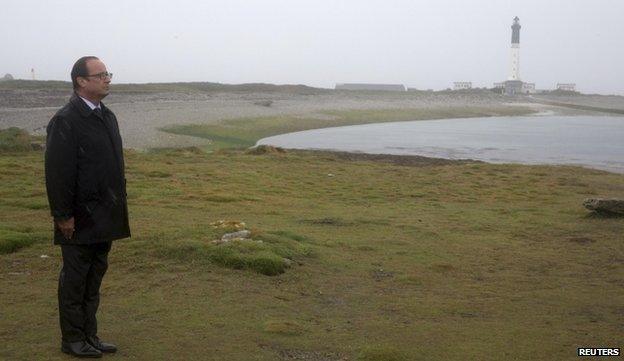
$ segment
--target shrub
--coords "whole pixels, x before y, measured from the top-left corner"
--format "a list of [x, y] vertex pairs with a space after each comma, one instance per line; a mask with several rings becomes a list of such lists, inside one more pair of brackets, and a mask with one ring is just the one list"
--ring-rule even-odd
[[27, 151], [33, 149], [32, 143], [34, 139], [28, 132], [22, 129], [15, 127], [0, 130], [0, 151]]

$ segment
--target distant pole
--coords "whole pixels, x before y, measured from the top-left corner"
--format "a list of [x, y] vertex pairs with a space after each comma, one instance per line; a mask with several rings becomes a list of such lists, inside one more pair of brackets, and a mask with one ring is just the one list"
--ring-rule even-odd
[[512, 26], [511, 55], [511, 66], [509, 80], [520, 80], [519, 69], [519, 62], [520, 40], [520, 31], [521, 27], [519, 23], [519, 19], [517, 16], [513, 19], [514, 22]]
[[35, 80], [35, 69], [33, 68], [31, 68], [31, 72], [32, 80]]

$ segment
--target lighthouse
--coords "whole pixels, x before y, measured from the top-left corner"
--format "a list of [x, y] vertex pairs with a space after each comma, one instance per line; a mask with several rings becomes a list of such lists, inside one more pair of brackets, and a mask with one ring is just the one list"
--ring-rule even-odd
[[511, 49], [511, 60], [510, 75], [508, 80], [515, 81], [520, 81], [519, 69], [520, 63], [519, 65], [520, 37], [520, 32], [521, 26], [519, 23], [519, 19], [517, 16], [512, 20], [514, 21], [511, 27], [512, 28]]
[[535, 83], [525, 83], [520, 78], [520, 53], [519, 55], [520, 47], [520, 31], [521, 27], [519, 22], [519, 18], [517, 16], [513, 19], [511, 39], [511, 55], [510, 72], [506, 81], [494, 84], [494, 88], [499, 88], [503, 94], [510, 95], [527, 94], [535, 92]]

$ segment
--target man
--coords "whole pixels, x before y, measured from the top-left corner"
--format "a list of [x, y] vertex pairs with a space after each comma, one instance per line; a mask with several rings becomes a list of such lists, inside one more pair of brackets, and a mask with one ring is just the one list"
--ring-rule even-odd
[[74, 65], [71, 72], [74, 93], [69, 102], [55, 114], [48, 124], [45, 158], [45, 167], [47, 194], [54, 222], [54, 243], [61, 246], [63, 263], [59, 279], [58, 294], [60, 325], [62, 337], [61, 351], [79, 357], [102, 357], [103, 352], [116, 352], [116, 346], [100, 341], [97, 335], [96, 311], [99, 305], [99, 289], [108, 265], [107, 257], [113, 240], [130, 237], [125, 186], [123, 150], [116, 116], [100, 101], [108, 95], [112, 74], [108, 73], [106, 65], [95, 56], [81, 57]]

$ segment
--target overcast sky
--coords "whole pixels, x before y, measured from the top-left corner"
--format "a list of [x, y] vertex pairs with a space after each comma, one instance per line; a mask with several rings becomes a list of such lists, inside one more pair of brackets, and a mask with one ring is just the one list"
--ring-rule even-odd
[[118, 83], [141, 82], [204, 81], [228, 83], [260, 82], [331, 87], [340, 82], [398, 83], [421, 89], [440, 89], [451, 87], [453, 81], [472, 81], [474, 86], [488, 86], [509, 76], [511, 27], [513, 16], [519, 16], [521, 24], [520, 76], [523, 81], [535, 82], [538, 89], [553, 88], [557, 82], [574, 82], [582, 93], [624, 94], [624, 0], [244, 0], [205, 1], [175, 0], [118, 0], [100, 1], [54, 0], [2, 0], [0, 24], [0, 76], [10, 72], [15, 78], [30, 78], [30, 68], [35, 69], [37, 79], [69, 80], [69, 72], [74, 60], [83, 55], [97, 55], [104, 61]]

